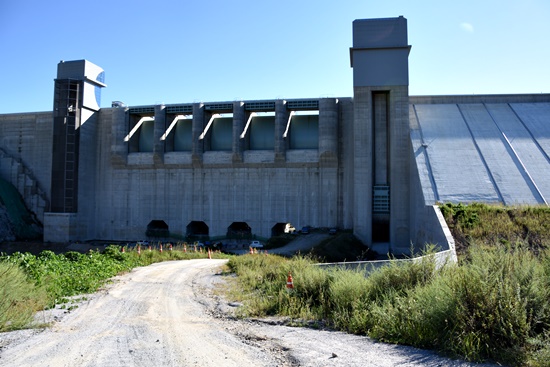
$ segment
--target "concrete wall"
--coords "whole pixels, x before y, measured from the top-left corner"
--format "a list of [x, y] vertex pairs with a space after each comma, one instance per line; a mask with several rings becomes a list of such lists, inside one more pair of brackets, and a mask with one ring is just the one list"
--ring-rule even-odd
[[77, 222], [78, 215], [74, 213], [55, 213], [49, 212], [44, 214], [44, 236], [45, 242], [57, 242], [61, 243], [65, 242], [69, 242], [82, 237], [82, 231]]
[[[147, 224], [152, 220], [164, 220], [172, 233], [185, 235], [187, 225], [192, 221], [205, 221], [211, 236], [225, 235], [232, 222], [246, 222], [257, 236], [269, 237], [274, 224], [291, 222], [297, 228], [302, 226], [351, 228], [350, 200], [344, 200], [352, 184], [349, 176], [344, 177], [345, 163], [352, 161], [346, 155], [341, 163], [338, 158], [342, 157], [341, 146], [344, 142], [337, 133], [346, 130], [342, 125], [351, 126], [351, 121], [342, 121], [342, 116], [352, 117], [351, 100], [345, 99], [344, 114], [340, 110], [340, 101], [333, 99], [320, 100], [319, 125], [319, 150], [288, 150], [283, 140], [278, 140], [288, 120], [288, 115], [279, 101], [279, 114], [276, 118], [276, 142], [274, 151], [243, 151], [239, 140], [233, 139], [233, 152], [204, 150], [204, 143], [195, 138], [192, 152], [164, 152], [163, 142], [157, 142], [153, 153], [128, 153], [128, 142], [123, 141], [129, 130], [127, 111], [121, 108], [102, 109], [97, 120], [97, 139], [92, 138], [96, 145], [87, 147], [90, 154], [81, 152], [86, 158], [88, 167], [95, 165], [93, 183], [81, 191], [81, 198], [87, 205], [79, 213], [78, 222], [89, 223], [88, 229], [81, 231], [82, 239], [98, 238], [118, 240], [144, 239]], [[193, 124], [196, 138], [209, 120], [204, 115], [203, 106], [197, 104], [194, 109]], [[238, 103], [234, 107], [234, 137], [242, 132], [244, 113], [236, 112], [242, 105]], [[156, 127], [164, 108], [155, 106], [155, 138], [165, 132]], [[95, 192], [93, 199], [85, 196]], [[88, 133], [91, 138], [94, 133], [91, 129]], [[91, 157], [95, 149], [95, 159]]]
[[35, 113], [28, 113], [0, 115], [0, 176], [14, 185], [22, 195], [29, 209], [35, 213], [40, 221], [43, 222], [43, 216], [45, 211], [49, 210], [49, 197], [51, 181], [52, 141], [52, 133], [53, 117], [51, 112], [39, 112]]
[[402, 253], [408, 253], [410, 249], [410, 238], [409, 234], [410, 228], [409, 208], [410, 200], [410, 139], [408, 113], [408, 86], [397, 86], [391, 88], [390, 99], [390, 125], [389, 129], [390, 139], [390, 162], [389, 166], [390, 184], [390, 241], [392, 245], [392, 251], [397, 254]]
[[[102, 174], [102, 170], [98, 170], [98, 152], [111, 146], [99, 138], [99, 131], [98, 122], [100, 114], [95, 112], [80, 128], [80, 149], [79, 160], [78, 213], [76, 217], [77, 227], [74, 231], [76, 239], [94, 239], [96, 232], [96, 222], [98, 218], [95, 216], [98, 193], [97, 190], [97, 176]], [[106, 111], [102, 111], [101, 116], [106, 119], [110, 114]]]
[[354, 234], [368, 245], [372, 245], [373, 181], [373, 172], [375, 163], [373, 157], [373, 123], [372, 118], [373, 112], [372, 93], [378, 91], [382, 92], [389, 91], [389, 122], [388, 126], [389, 144], [389, 161], [388, 165], [390, 193], [390, 237], [388, 243], [392, 247], [383, 251], [390, 251], [394, 253], [408, 252], [410, 247], [409, 234], [409, 169], [410, 163], [408, 109], [408, 86], [384, 86], [382, 87], [355, 87], [354, 92], [354, 170], [354, 196], [355, 200], [354, 217]]
[[185, 227], [192, 221], [203, 221], [209, 226], [211, 235], [224, 235], [232, 222], [247, 222], [255, 234], [267, 237], [271, 235], [271, 227], [280, 222], [290, 222], [296, 225], [329, 226], [336, 223], [336, 195], [330, 189], [336, 186], [336, 173], [314, 167], [308, 168], [192, 168], [188, 169], [144, 168], [111, 170], [107, 167], [102, 170], [103, 174], [111, 177], [101, 189], [102, 195], [97, 198], [97, 237], [113, 239], [139, 239], [143, 237], [147, 224], [154, 219], [166, 221], [173, 233], [185, 234]]
[[353, 178], [354, 182], [353, 189], [354, 203], [353, 218], [354, 226], [353, 224], [354, 233], [361, 241], [369, 246], [372, 244], [372, 186], [373, 176], [372, 147], [373, 143], [372, 134], [372, 102], [371, 89], [368, 87], [356, 87], [354, 90], [354, 102], [353, 106], [354, 110], [353, 140], [354, 154]]
[[485, 95], [436, 95], [414, 96], [410, 96], [409, 99], [411, 104], [449, 104], [472, 103], [531, 103], [546, 102], [550, 101], [550, 94], [545, 94], [541, 93], [539, 94], [507, 94]]
[[354, 190], [354, 147], [353, 143], [354, 135], [353, 123], [354, 117], [354, 108], [352, 98], [339, 98], [339, 105], [338, 143], [338, 191], [339, 189], [338, 198], [339, 202], [338, 207], [339, 211], [338, 216], [339, 220], [337, 225], [341, 228], [353, 228], [354, 222], [354, 215], [355, 199], [353, 194]]
[[439, 269], [443, 266], [451, 264], [456, 264], [457, 260], [455, 251], [445, 250], [429, 255], [403, 259], [382, 260], [372, 261], [340, 262], [336, 263], [319, 263], [314, 265], [326, 270], [339, 270], [354, 271], [362, 273], [366, 276], [368, 276], [372, 273], [386, 266], [405, 265], [411, 262], [417, 262], [428, 261], [428, 263], [434, 260], [436, 269]]
[[414, 238], [415, 249], [422, 250], [427, 245], [434, 245], [438, 251], [446, 251], [451, 250], [456, 258], [455, 243], [451, 233], [439, 208], [436, 204], [432, 206], [425, 206], [416, 210], [415, 221], [416, 219], [415, 226], [416, 234]]
[[550, 127], [547, 122], [550, 111], [550, 95], [521, 95], [516, 98], [512, 96], [473, 96], [419, 97], [411, 98], [410, 116], [411, 138], [427, 205], [441, 202], [466, 203], [473, 202], [500, 203], [504, 205], [546, 205], [550, 200], [550, 171], [548, 167], [550, 160], [550, 146], [548, 142]]

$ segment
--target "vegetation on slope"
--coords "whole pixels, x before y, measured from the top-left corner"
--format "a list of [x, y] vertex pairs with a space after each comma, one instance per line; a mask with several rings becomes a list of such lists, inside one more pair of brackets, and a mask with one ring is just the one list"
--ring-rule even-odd
[[[136, 267], [149, 265], [156, 262], [171, 260], [181, 260], [199, 258], [204, 258], [208, 255], [204, 252], [186, 251], [180, 246], [174, 247], [172, 251], [165, 250], [161, 252], [157, 249], [148, 250], [143, 249], [140, 254], [134, 249], [121, 252], [121, 248], [117, 246], [109, 246], [103, 252], [93, 251], [84, 254], [72, 251], [57, 255], [51, 251], [42, 251], [38, 256], [28, 253], [0, 254], [0, 332], [28, 327], [32, 321], [35, 312], [63, 302], [65, 297], [95, 292], [111, 278], [118, 274], [126, 272]], [[215, 253], [214, 257], [226, 257], [226, 255]]]
[[[365, 335], [387, 342], [411, 345], [436, 350], [472, 361], [491, 360], [511, 365], [550, 366], [550, 256], [546, 252], [538, 257], [522, 247], [496, 248], [489, 250], [474, 245], [468, 252], [468, 261], [436, 270], [433, 258], [429, 256], [420, 261], [400, 265], [394, 264], [379, 270], [366, 277], [360, 271], [326, 270], [313, 265], [313, 261], [306, 258], [285, 259], [277, 256], [247, 255], [230, 259], [229, 266], [237, 275], [238, 291], [232, 292], [232, 297], [244, 303], [243, 316], [283, 315], [300, 324], [326, 324], [335, 329]], [[287, 272], [293, 275], [294, 290], [289, 292], [286, 288]]]
[[470, 244], [481, 243], [487, 246], [506, 246], [519, 243], [526, 247], [536, 254], [550, 246], [550, 208], [545, 206], [531, 207], [507, 207], [475, 203], [468, 205], [447, 203], [440, 206], [442, 212], [455, 240], [458, 254], [463, 256]]
[[[546, 208], [506, 208], [475, 204], [467, 206], [446, 204], [442, 209], [459, 247], [459, 263], [436, 270], [433, 258], [429, 255], [421, 261], [399, 265], [395, 263], [379, 270], [366, 277], [360, 271], [328, 270], [313, 266], [314, 260], [299, 257], [289, 260], [274, 256], [247, 255], [230, 259], [229, 268], [236, 273], [239, 291], [231, 295], [244, 303], [243, 316], [281, 315], [289, 317], [293, 323], [324, 325], [349, 332], [366, 335], [384, 341], [432, 349], [471, 361], [492, 361], [515, 366], [550, 366], [550, 251], [548, 245], [550, 238], [550, 210]], [[295, 290], [288, 292], [285, 286], [288, 272], [293, 276]]]

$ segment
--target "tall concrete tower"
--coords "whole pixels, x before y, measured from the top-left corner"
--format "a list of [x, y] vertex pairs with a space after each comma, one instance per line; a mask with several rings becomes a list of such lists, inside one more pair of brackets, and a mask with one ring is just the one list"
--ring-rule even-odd
[[94, 113], [100, 109], [100, 88], [104, 86], [104, 71], [97, 66], [85, 60], [62, 62], [58, 64], [57, 78], [55, 82], [54, 99], [54, 115], [52, 171], [51, 200], [51, 212], [68, 213], [76, 213], [78, 208], [78, 178], [79, 158], [80, 128]]
[[354, 99], [354, 234], [377, 252], [406, 253], [410, 250], [409, 170], [410, 158], [409, 136], [408, 75], [408, 57], [410, 49], [407, 38], [407, 20], [402, 16], [395, 18], [357, 20], [353, 21], [353, 46], [350, 50], [351, 65], [353, 69]]
[[88, 220], [78, 219], [78, 213], [83, 212], [79, 205], [79, 197], [85, 197], [87, 204], [83, 211], [90, 213], [93, 209], [89, 203], [94, 202], [93, 198], [86, 197], [93, 195], [94, 176], [89, 172], [95, 172], [95, 152], [90, 138], [95, 132], [94, 121], [100, 108], [100, 90], [104, 85], [104, 70], [86, 60], [59, 62], [54, 90], [52, 167], [51, 178], [50, 212], [45, 213], [44, 220], [45, 227], [44, 236], [44, 241], [63, 242], [78, 238]]

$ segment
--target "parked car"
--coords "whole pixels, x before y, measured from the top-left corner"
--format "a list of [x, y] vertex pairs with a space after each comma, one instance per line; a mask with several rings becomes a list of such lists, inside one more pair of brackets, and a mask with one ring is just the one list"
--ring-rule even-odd
[[285, 226], [284, 233], [288, 233], [293, 234], [296, 232], [296, 228], [289, 223], [288, 222]]
[[304, 226], [303, 228], [302, 226], [301, 233], [304, 234], [309, 234], [310, 232], [310, 228], [308, 226]]
[[250, 246], [250, 247], [255, 248], [263, 248], [263, 245], [259, 242], [261, 241], [251, 241]]
[[337, 231], [337, 228], [330, 228], [328, 233], [330, 234], [328, 235], [336, 235]]

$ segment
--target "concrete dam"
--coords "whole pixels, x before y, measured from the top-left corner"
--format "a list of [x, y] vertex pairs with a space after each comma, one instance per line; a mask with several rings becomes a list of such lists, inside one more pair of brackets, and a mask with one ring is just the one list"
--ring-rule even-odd
[[106, 86], [104, 70], [86, 60], [59, 62], [55, 81], [53, 111], [0, 115], [0, 177], [13, 184], [44, 227], [44, 241], [61, 242], [99, 239], [129, 241], [144, 240], [148, 231], [165, 231], [178, 236], [256, 235], [263, 238], [283, 233], [289, 226], [350, 229], [366, 245], [401, 255], [430, 241], [448, 249], [452, 241], [435, 204], [439, 202], [485, 202], [505, 204], [547, 204], [550, 193], [550, 95], [409, 96], [407, 19], [401, 17], [354, 20], [350, 62], [353, 72], [353, 97], [232, 101], [128, 106], [116, 100], [109, 109], [99, 107], [100, 90]]

